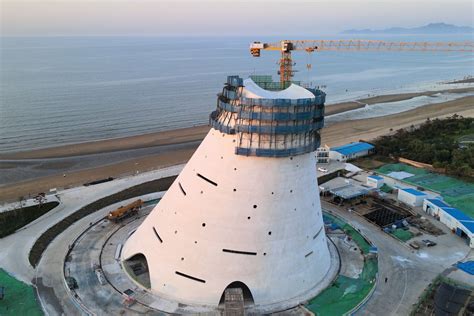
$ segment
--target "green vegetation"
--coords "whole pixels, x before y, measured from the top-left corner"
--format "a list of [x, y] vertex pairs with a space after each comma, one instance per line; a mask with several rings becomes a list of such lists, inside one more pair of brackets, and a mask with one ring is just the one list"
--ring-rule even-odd
[[388, 164], [376, 170], [382, 174], [388, 174], [393, 171], [404, 171], [414, 174], [414, 176], [403, 179], [403, 181], [413, 185], [422, 187], [435, 192], [438, 192], [448, 204], [459, 209], [474, 218], [474, 183], [464, 181], [460, 179], [448, 176], [436, 174], [423, 169], [409, 166], [401, 163], [395, 164]]
[[380, 191], [387, 193], [392, 193], [393, 189], [392, 187], [384, 183], [380, 188]]
[[465, 135], [459, 138], [459, 142], [474, 142], [474, 134], [468, 134], [470, 135]]
[[0, 315], [11, 316], [23, 315], [34, 316], [39, 315], [37, 316], [44, 315], [37, 301], [33, 288], [9, 275], [7, 272], [0, 268], [0, 286], [5, 287], [5, 296], [3, 300], [0, 300]]
[[171, 176], [143, 183], [129, 188], [93, 202], [81, 208], [54, 225], [46, 231], [36, 240], [29, 253], [29, 261], [32, 266], [36, 267], [43, 253], [54, 238], [66, 230], [71, 225], [81, 219], [109, 205], [125, 200], [147, 194], [167, 190], [175, 180], [177, 176]]
[[13, 210], [0, 213], [0, 239], [14, 232], [18, 229], [26, 225], [53, 209], [60, 203], [55, 201], [51, 202], [44, 203], [40, 205], [35, 205], [27, 207], [20, 208]]
[[434, 168], [444, 168], [449, 175], [474, 177], [474, 145], [470, 144], [462, 146], [459, 143], [460, 139], [466, 139], [466, 136], [474, 134], [474, 119], [455, 115], [445, 119], [440, 119], [428, 120], [417, 129], [413, 126], [409, 129], [400, 129], [393, 135], [383, 136], [374, 141], [378, 154], [396, 158], [401, 157], [416, 161], [433, 165]]
[[405, 242], [413, 238], [413, 235], [410, 231], [399, 228], [398, 228], [391, 232], [391, 233], [393, 236], [402, 241]]

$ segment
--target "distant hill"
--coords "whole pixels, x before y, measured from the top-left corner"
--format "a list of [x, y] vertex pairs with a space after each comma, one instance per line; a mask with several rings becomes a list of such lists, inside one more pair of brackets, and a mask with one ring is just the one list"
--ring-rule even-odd
[[458, 26], [450, 24], [442, 23], [431, 23], [423, 26], [412, 28], [393, 27], [391, 28], [379, 30], [365, 29], [356, 29], [346, 30], [341, 33], [343, 34], [369, 34], [373, 33], [382, 34], [451, 34], [474, 33], [474, 28], [467, 26]]

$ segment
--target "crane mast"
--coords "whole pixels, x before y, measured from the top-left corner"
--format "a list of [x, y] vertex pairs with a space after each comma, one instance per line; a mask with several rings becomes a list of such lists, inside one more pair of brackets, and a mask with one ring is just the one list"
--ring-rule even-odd
[[271, 43], [253, 42], [250, 46], [250, 51], [253, 57], [260, 57], [262, 50], [281, 51], [281, 57], [279, 63], [279, 69], [280, 81], [283, 87], [286, 83], [290, 82], [294, 74], [291, 51], [305, 51], [308, 53], [323, 51], [388, 51], [414, 52], [474, 52], [474, 42], [470, 41], [462, 42], [400, 42], [373, 40], [281, 40], [283, 41]]

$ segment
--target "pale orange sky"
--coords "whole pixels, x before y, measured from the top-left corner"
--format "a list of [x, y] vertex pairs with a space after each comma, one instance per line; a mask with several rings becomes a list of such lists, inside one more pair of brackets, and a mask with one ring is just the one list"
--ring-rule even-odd
[[308, 1], [294, 0], [279, 1], [263, 0], [248, 1], [238, 0], [176, 0], [172, 1], [146, 0], [0, 0], [1, 18], [1, 34], [10, 36], [49, 35], [206, 35], [302, 34], [334, 34], [346, 29], [355, 28], [384, 28], [394, 26], [412, 27], [419, 26], [432, 22], [442, 22], [460, 25], [473, 25], [473, 2], [469, 0], [319, 0]]

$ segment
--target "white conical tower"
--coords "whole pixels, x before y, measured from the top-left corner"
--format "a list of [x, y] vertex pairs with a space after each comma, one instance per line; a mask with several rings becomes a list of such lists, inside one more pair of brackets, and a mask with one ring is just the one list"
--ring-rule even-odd
[[325, 94], [318, 90], [309, 90], [294, 84], [283, 90], [274, 91], [264, 90], [260, 86], [272, 87], [268, 82], [256, 82], [231, 75], [218, 99], [217, 110], [210, 115], [211, 129], [188, 163], [160, 202], [124, 245], [121, 259], [132, 262], [139, 257], [146, 259], [149, 272], [148, 285], [155, 294], [187, 304], [195, 304], [218, 307], [225, 289], [230, 285], [242, 287], [245, 296], [259, 306], [277, 304], [307, 293], [327, 278], [331, 262], [322, 216], [318, 190], [314, 150], [319, 146], [319, 130], [323, 125]]

